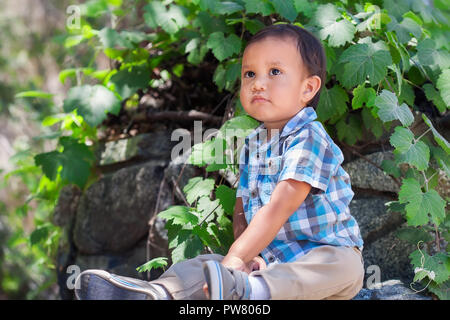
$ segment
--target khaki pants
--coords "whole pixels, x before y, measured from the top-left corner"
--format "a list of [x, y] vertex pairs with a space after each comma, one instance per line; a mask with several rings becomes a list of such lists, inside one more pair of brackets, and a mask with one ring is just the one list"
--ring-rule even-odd
[[[353, 298], [362, 289], [364, 276], [364, 264], [361, 252], [357, 248], [338, 246], [325, 245], [313, 249], [296, 261], [288, 263], [272, 264], [265, 269], [251, 272], [251, 276], [262, 276], [270, 289], [271, 299], [279, 299], [318, 300], [324, 299], [345, 300]], [[216, 254], [208, 254], [174, 264], [156, 280], [151, 281], [151, 283], [159, 284], [165, 287], [174, 299], [180, 300], [197, 299], [206, 299], [201, 287], [205, 282], [202, 269], [202, 263], [207, 260], [221, 261], [223, 256]]]

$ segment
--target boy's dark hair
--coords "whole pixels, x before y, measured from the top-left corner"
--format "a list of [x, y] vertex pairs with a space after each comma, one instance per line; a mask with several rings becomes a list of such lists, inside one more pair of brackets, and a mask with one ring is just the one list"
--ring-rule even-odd
[[254, 35], [250, 39], [247, 44], [248, 47], [251, 44], [262, 40], [268, 37], [275, 37], [280, 38], [288, 37], [292, 38], [297, 42], [297, 46], [304, 65], [308, 71], [310, 76], [316, 75], [320, 77], [321, 81], [321, 87], [313, 98], [309, 101], [308, 105], [311, 107], [316, 108], [319, 101], [322, 88], [325, 84], [326, 78], [326, 56], [321, 42], [312, 33], [305, 29], [292, 24], [279, 24], [267, 26], [260, 30]]

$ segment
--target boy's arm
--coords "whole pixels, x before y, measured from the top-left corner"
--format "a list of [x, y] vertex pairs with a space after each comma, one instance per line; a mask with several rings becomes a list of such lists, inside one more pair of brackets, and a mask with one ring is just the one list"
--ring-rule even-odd
[[247, 227], [247, 221], [246, 221], [244, 212], [242, 198], [237, 196], [236, 200], [233, 217], [233, 230], [234, 238], [235, 240], [239, 238], [239, 237], [244, 231]]
[[310, 191], [311, 187], [308, 183], [291, 179], [287, 179], [279, 182], [272, 193], [270, 201], [257, 212], [244, 232], [234, 242], [225, 258], [223, 259], [222, 264], [228, 267], [240, 270], [244, 270], [246, 264], [261, 252], [274, 238], [284, 224], [292, 214], [303, 202]]

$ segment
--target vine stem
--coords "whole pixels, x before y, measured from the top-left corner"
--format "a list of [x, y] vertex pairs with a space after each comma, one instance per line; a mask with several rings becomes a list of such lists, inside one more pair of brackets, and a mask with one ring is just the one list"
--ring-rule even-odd
[[417, 139], [414, 139], [415, 143], [417, 142], [432, 129], [430, 128], [428, 128], [425, 132], [420, 135]]
[[[435, 237], [435, 241], [438, 252], [440, 252], [440, 238], [438, 229], [436, 224], [434, 222], [433, 226], [434, 224]], [[428, 187], [428, 183], [434, 175], [434, 174], [428, 179], [426, 176], [425, 172], [423, 170], [419, 172], [421, 172], [424, 178], [425, 184], [425, 188], [427, 193], [429, 189]]]

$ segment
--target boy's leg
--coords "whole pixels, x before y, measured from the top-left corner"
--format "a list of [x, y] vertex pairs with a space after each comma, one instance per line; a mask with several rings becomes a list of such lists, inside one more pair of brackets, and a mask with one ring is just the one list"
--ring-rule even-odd
[[203, 255], [200, 255], [192, 259], [190, 259], [174, 264], [157, 279], [150, 282], [152, 284], [157, 284], [163, 286], [172, 297], [173, 299], [180, 300], [202, 300], [206, 299], [205, 295], [202, 289], [205, 282], [204, 273], [203, 275], [202, 266], [203, 262], [210, 260], [222, 261], [224, 257], [218, 254], [207, 254]]
[[358, 249], [351, 247], [323, 245], [312, 250], [294, 262], [271, 265], [266, 269], [252, 272], [250, 276], [261, 276], [267, 284], [270, 290], [271, 299], [288, 299], [311, 300], [331, 299], [344, 300], [353, 298], [359, 292], [363, 285], [364, 273], [364, 264], [362, 256]]

